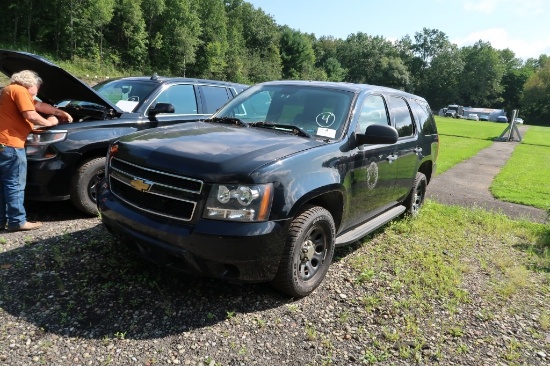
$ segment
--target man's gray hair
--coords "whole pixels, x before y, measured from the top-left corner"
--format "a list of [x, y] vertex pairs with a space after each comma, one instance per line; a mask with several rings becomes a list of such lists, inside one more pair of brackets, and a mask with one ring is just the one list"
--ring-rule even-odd
[[39, 86], [42, 84], [42, 80], [37, 73], [31, 70], [23, 70], [12, 75], [10, 81], [11, 83], [20, 85], [26, 87], [24, 88], [29, 88], [35, 86]]

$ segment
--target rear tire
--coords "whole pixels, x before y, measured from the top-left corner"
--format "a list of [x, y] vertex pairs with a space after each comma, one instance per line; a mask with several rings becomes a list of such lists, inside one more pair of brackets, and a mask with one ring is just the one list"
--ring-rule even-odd
[[417, 172], [412, 189], [405, 201], [405, 205], [407, 209], [405, 213], [413, 217], [417, 216], [424, 202], [426, 194], [427, 186], [427, 181], [426, 177], [423, 173]]
[[295, 218], [291, 223], [284, 250], [277, 274], [272, 282], [273, 286], [280, 291], [293, 297], [304, 297], [313, 292], [322, 282], [327, 272], [334, 255], [335, 229], [334, 221], [330, 213], [324, 208], [317, 206], [306, 206]]
[[105, 157], [100, 157], [91, 159], [83, 163], [78, 169], [72, 179], [70, 197], [71, 201], [75, 207], [85, 214], [92, 216], [97, 216], [98, 212], [97, 207], [97, 199], [96, 186], [104, 176], [105, 172]]

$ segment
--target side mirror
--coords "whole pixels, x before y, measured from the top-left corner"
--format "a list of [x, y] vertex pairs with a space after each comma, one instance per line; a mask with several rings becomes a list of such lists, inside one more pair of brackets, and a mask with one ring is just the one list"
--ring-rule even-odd
[[370, 124], [366, 129], [364, 134], [356, 134], [357, 143], [358, 145], [371, 144], [393, 144], [397, 142], [398, 138], [398, 131], [393, 127], [388, 125]]
[[154, 107], [149, 110], [148, 115], [151, 116], [155, 116], [156, 114], [163, 113], [174, 113], [175, 111], [173, 104], [169, 103], [157, 103]]

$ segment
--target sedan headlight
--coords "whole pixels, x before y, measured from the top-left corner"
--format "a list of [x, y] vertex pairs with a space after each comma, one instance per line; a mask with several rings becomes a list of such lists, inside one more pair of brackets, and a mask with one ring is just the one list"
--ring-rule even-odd
[[56, 156], [56, 151], [48, 148], [51, 144], [65, 140], [67, 136], [67, 131], [57, 130], [51, 130], [41, 131], [35, 130], [29, 134], [26, 140], [26, 152], [28, 160], [46, 160]]
[[270, 182], [269, 184], [247, 185], [213, 185], [209, 195], [203, 217], [210, 219], [233, 221], [244, 221], [253, 222], [266, 221], [269, 217], [273, 194], [273, 186]]

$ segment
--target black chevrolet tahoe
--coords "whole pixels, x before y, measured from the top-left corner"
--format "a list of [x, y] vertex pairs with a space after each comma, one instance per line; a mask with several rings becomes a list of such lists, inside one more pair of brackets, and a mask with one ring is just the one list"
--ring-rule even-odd
[[37, 55], [18, 51], [0, 50], [0, 71], [9, 77], [14, 73], [26, 69], [36, 71], [44, 81], [38, 92], [38, 98], [71, 114], [74, 122], [53, 127], [35, 129], [28, 137], [26, 144], [28, 168], [25, 196], [26, 200], [50, 201], [71, 200], [76, 207], [86, 214], [97, 215], [96, 184], [104, 175], [105, 157], [110, 140], [126, 134], [154, 127], [204, 119], [210, 116], [222, 105], [247, 87], [247, 85], [227, 82], [186, 78], [150, 76], [146, 77], [129, 77], [105, 80], [92, 88], [51, 62]]
[[385, 87], [339, 83], [303, 81], [277, 81], [259, 84], [244, 91], [205, 121], [149, 130], [122, 137], [111, 144], [107, 157], [106, 178], [99, 186], [98, 206], [104, 226], [121, 241], [149, 260], [183, 271], [239, 282], [269, 281], [280, 291], [295, 297], [307, 296], [321, 283], [332, 260], [335, 247], [354, 242], [398, 216], [417, 213], [423, 203], [428, 184], [435, 171], [439, 141], [435, 123], [429, 104], [421, 97]]

